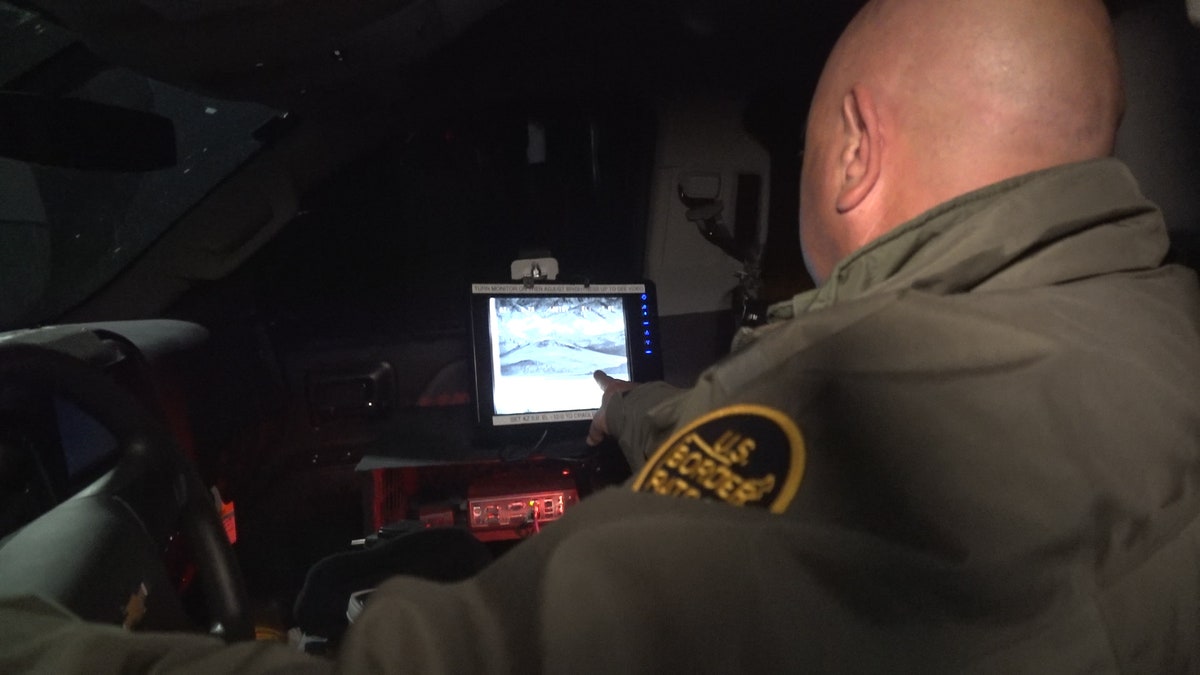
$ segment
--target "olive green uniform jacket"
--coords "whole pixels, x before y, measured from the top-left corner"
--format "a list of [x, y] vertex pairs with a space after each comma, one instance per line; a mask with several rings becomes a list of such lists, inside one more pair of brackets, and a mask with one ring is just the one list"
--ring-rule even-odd
[[[1193, 273], [1163, 263], [1168, 241], [1162, 220], [1121, 163], [1105, 159], [1024, 176], [972, 193], [918, 217], [844, 260], [824, 286], [773, 310], [775, 322], [743, 338], [737, 351], [704, 373], [692, 390], [643, 385], [605, 408], [609, 423], [636, 471], [632, 484], [597, 494], [468, 582], [450, 586], [397, 578], [382, 586], [347, 637], [337, 663], [306, 661], [309, 667], [364, 672], [750, 672], [1197, 672], [1200, 664], [1200, 298]], [[223, 649], [201, 638], [119, 638], [118, 631], [68, 623], [47, 610], [8, 606], [0, 615], [43, 622], [16, 637], [44, 664], [78, 666], [88, 649], [204, 670], [287, 668], [292, 655], [255, 645]], [[27, 664], [11, 642], [0, 649], [0, 671]]]

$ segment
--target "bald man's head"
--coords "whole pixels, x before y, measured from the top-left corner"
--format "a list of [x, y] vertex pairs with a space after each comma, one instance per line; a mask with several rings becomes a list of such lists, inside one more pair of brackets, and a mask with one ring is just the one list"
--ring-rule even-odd
[[867, 4], [843, 34], [827, 62], [810, 110], [801, 196], [801, 236], [811, 273], [822, 282], [838, 260], [903, 222], [944, 201], [999, 180], [1045, 168], [1111, 154], [1123, 104], [1114, 37], [1107, 12], [1099, 0], [875, 0]]

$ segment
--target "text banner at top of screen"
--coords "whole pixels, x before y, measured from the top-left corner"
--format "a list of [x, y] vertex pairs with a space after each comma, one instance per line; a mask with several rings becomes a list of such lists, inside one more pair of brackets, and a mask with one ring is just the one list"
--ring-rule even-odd
[[479, 295], [506, 294], [537, 294], [541, 295], [588, 294], [595, 294], [600, 295], [646, 293], [646, 284], [593, 284], [589, 285], [575, 284], [536, 284], [532, 286], [527, 286], [523, 284], [472, 284], [472, 293]]

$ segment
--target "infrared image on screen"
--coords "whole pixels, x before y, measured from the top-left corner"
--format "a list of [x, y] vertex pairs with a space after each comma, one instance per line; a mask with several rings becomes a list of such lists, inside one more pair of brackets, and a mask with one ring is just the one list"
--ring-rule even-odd
[[616, 378], [629, 379], [629, 362], [622, 298], [596, 296], [532, 297], [495, 297], [490, 300], [490, 328], [492, 347], [494, 415], [503, 415], [596, 409], [600, 405], [602, 393], [593, 380], [592, 372], [602, 370]]

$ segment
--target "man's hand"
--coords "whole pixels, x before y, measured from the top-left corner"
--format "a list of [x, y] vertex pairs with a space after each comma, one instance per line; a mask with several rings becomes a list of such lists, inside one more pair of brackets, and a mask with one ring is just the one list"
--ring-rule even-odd
[[600, 370], [596, 370], [592, 375], [603, 392], [602, 405], [594, 416], [590, 426], [586, 441], [589, 446], [595, 446], [601, 443], [608, 435], [608, 430], [606, 420], [606, 409], [609, 402], [617, 394], [634, 389], [638, 384], [613, 378]]

